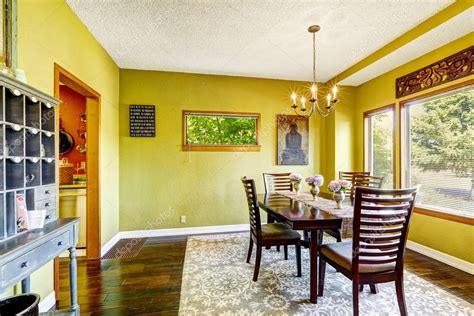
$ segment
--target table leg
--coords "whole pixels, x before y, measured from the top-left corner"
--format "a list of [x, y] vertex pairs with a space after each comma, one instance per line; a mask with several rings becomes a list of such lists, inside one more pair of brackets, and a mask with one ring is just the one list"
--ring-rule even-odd
[[77, 302], [77, 268], [76, 253], [76, 249], [75, 247], [71, 247], [70, 249], [69, 247], [69, 256], [70, 260], [69, 265], [70, 289], [70, 293], [71, 307], [74, 310], [78, 310], [79, 306]]
[[318, 286], [317, 282], [318, 268], [318, 230], [311, 230], [310, 253], [310, 302], [316, 304], [317, 302], [317, 290]]
[[31, 291], [30, 288], [30, 276], [28, 276], [22, 280], [21, 283], [22, 292], [23, 294], [32, 292]]

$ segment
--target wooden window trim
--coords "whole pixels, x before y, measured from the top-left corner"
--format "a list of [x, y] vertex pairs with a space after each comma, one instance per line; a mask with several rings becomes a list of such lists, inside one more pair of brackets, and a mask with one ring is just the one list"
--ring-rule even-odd
[[[474, 79], [470, 79], [460, 83], [452, 85], [412, 97], [403, 100], [399, 102], [398, 118], [399, 122], [400, 157], [400, 168], [399, 172], [400, 184], [403, 186], [406, 180], [404, 173], [405, 167], [404, 153], [406, 145], [404, 142], [403, 126], [402, 124], [404, 112], [409, 104], [421, 100], [462, 88], [474, 84]], [[416, 213], [425, 215], [450, 221], [452, 221], [469, 225], [474, 226], [474, 218], [467, 217], [424, 207], [415, 206], [414, 211]]]
[[397, 115], [396, 110], [395, 103], [393, 103], [388, 105], [380, 107], [367, 111], [363, 113], [363, 165], [365, 170], [370, 168], [366, 168], [366, 164], [367, 160], [366, 156], [367, 154], [367, 147], [366, 149], [367, 142], [366, 133], [368, 132], [366, 124], [367, 120], [373, 115], [389, 111], [393, 111], [393, 120], [392, 125], [393, 129], [392, 138], [392, 159], [393, 181], [393, 188], [396, 188], [396, 176], [397, 172], [396, 155], [396, 140], [395, 136], [396, 132], [396, 117]]
[[[201, 151], [224, 152], [258, 152], [261, 150], [260, 139], [259, 140], [261, 118], [260, 113], [246, 112], [215, 111], [189, 110], [182, 110], [182, 151]], [[257, 144], [247, 145], [220, 145], [198, 144], [187, 144], [186, 141], [187, 136], [186, 123], [186, 115], [191, 113], [213, 115], [239, 116], [243, 116], [256, 117], [256, 138]]]

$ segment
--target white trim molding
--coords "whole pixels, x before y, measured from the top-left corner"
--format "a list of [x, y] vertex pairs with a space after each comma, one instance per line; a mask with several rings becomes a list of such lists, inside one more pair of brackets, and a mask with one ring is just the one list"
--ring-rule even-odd
[[101, 247], [101, 257], [105, 255], [121, 238], [120, 236], [120, 232], [119, 232], [110, 239], [106, 244]]
[[45, 313], [51, 310], [55, 305], [56, 304], [55, 291], [50, 292], [45, 298], [41, 300], [38, 306], [40, 314], [41, 313]]
[[466, 272], [474, 276], [474, 264], [434, 249], [412, 241], [408, 240], [407, 243], [407, 248], [419, 253], [446, 264]]
[[234, 225], [209, 226], [199, 227], [172, 228], [168, 229], [146, 230], [122, 231], [118, 233], [102, 247], [101, 252], [101, 257], [114, 246], [120, 239], [160, 237], [175, 236], [193, 235], [206, 234], [223, 233], [238, 232], [249, 231], [250, 227], [249, 224], [238, 224]]

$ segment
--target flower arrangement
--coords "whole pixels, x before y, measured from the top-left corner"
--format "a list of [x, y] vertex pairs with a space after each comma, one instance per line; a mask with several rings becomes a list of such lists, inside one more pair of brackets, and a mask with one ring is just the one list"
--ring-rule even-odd
[[303, 176], [297, 173], [291, 173], [289, 176], [291, 184], [292, 184], [293, 188], [296, 193], [296, 195], [299, 195], [302, 186], [301, 183], [303, 179]]
[[311, 186], [315, 186], [319, 187], [323, 185], [324, 181], [324, 177], [321, 175], [312, 175], [314, 176], [310, 176], [305, 179], [306, 183]]
[[303, 176], [297, 173], [292, 173], [289, 175], [290, 181], [293, 184], [300, 184], [303, 179]]
[[345, 194], [345, 191], [350, 189], [352, 186], [351, 182], [350, 182], [346, 180], [332, 180], [328, 185], [328, 190], [331, 192], [335, 193], [340, 192], [344, 192]]

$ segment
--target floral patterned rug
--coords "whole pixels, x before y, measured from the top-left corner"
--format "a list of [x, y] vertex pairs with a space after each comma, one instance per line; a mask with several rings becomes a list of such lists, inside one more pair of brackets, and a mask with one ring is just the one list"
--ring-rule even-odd
[[[197, 236], [188, 238], [183, 275], [180, 308], [180, 315], [352, 315], [352, 285], [350, 280], [334, 270], [331, 266], [327, 265], [324, 297], [318, 297], [318, 305], [309, 303], [309, 256], [308, 249], [302, 250], [303, 274], [300, 278], [296, 277], [296, 265], [293, 246], [289, 250], [290, 258], [285, 262], [283, 252], [277, 252], [274, 248], [263, 251], [261, 268], [258, 282], [252, 282], [255, 254], [255, 248], [250, 264], [245, 263], [248, 243], [248, 233]], [[405, 294], [409, 315], [472, 315], [473, 305], [433, 285], [411, 273], [405, 272]], [[371, 294], [367, 286], [360, 295], [359, 310], [361, 315], [399, 315], [394, 283], [379, 284], [379, 294]]]

